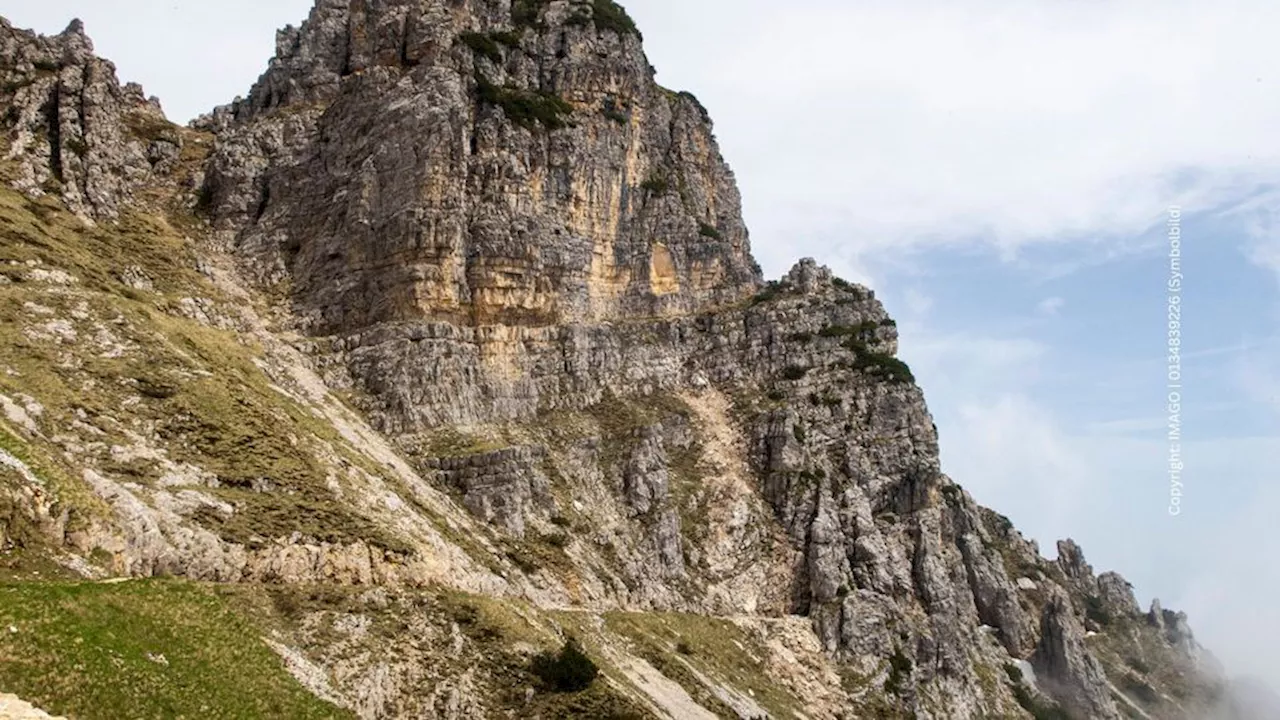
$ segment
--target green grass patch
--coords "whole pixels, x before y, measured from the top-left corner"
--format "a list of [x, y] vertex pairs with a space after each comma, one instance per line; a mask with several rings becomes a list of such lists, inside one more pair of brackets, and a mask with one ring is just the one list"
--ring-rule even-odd
[[904, 362], [893, 355], [872, 350], [860, 338], [852, 337], [843, 344], [845, 348], [855, 353], [855, 358], [852, 364], [853, 369], [863, 371], [880, 377], [891, 383], [900, 383], [907, 384], [915, 382], [915, 378], [909, 366]]
[[753, 307], [757, 305], [770, 303], [782, 297], [790, 292], [790, 288], [786, 285], [778, 281], [770, 281], [758, 292], [751, 299], [748, 304]]
[[530, 90], [508, 86], [499, 86], [477, 73], [477, 89], [482, 102], [501, 108], [508, 119], [526, 129], [533, 130], [543, 128], [550, 130], [561, 129], [569, 126], [569, 117], [573, 111], [573, 106], [558, 95], [542, 90]]
[[593, 19], [598, 30], [614, 32], [622, 36], [633, 35], [642, 40], [642, 36], [635, 23], [622, 6], [612, 0], [593, 0]]
[[[226, 539], [237, 542], [285, 537], [295, 532], [333, 541], [361, 540], [399, 553], [408, 550], [404, 542], [379, 528], [328, 489], [330, 467], [322, 459], [332, 450], [375, 475], [381, 469], [343, 441], [331, 424], [277, 390], [260, 365], [262, 349], [235, 332], [208, 327], [177, 314], [179, 299], [190, 297], [222, 300], [218, 291], [197, 270], [192, 244], [165, 221], [152, 216], [127, 213], [118, 221], [87, 228], [51, 197], [35, 202], [0, 188], [0, 231], [18, 242], [0, 244], [0, 269], [11, 281], [0, 286], [0, 333], [12, 341], [0, 344], [0, 391], [8, 396], [31, 395], [45, 407], [44, 422], [53, 427], [69, 426], [75, 418], [104, 430], [103, 444], [132, 445], [126, 431], [145, 425], [172, 460], [199, 466], [216, 476], [223, 487], [216, 491], [235, 504], [238, 512], [230, 518], [202, 517]], [[72, 511], [73, 530], [77, 515], [105, 511], [73, 468], [63, 468], [53, 447], [22, 448], [24, 459], [34, 455], [40, 476], [49, 478], [58, 500]], [[98, 467], [110, 476], [145, 484], [157, 479], [153, 463], [99, 458]], [[47, 317], [60, 319], [78, 328], [79, 338], [74, 343], [59, 344], [28, 336], [25, 329]], [[119, 344], [119, 352], [102, 354], [86, 337], [89, 322], [108, 328]], [[27, 280], [32, 268], [66, 272], [78, 281], [62, 288]], [[152, 281], [152, 290], [138, 291], [120, 280], [133, 267]], [[53, 315], [33, 315], [30, 306], [47, 306]], [[7, 443], [20, 444], [10, 433]]]
[[117, 584], [69, 583], [32, 583], [0, 586], [0, 627], [15, 627], [19, 632], [0, 632], [0, 686], [53, 713], [85, 719], [148, 718], [350, 718], [354, 716], [311, 695], [289, 675], [279, 657], [259, 639], [261, 630], [231, 610], [222, 599], [198, 585], [168, 581], [137, 581]]
[[805, 704], [781, 688], [765, 663], [768, 650], [741, 628], [725, 619], [675, 613], [636, 613], [612, 612], [605, 614], [606, 629], [632, 640], [643, 657], [671, 679], [679, 683], [713, 711], [720, 707], [709, 696], [709, 691], [689, 670], [690, 665], [715, 682], [720, 682], [744, 694], [748, 694], [774, 717], [779, 719], [796, 717]]

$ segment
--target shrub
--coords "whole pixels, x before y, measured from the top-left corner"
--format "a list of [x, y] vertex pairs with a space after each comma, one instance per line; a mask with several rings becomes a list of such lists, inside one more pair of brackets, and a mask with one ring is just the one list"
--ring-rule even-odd
[[914, 381], [914, 376], [907, 364], [895, 357], [884, 353], [868, 352], [860, 354], [855, 362], [855, 368], [869, 371], [884, 376], [891, 381], [896, 382], [909, 383]]
[[521, 47], [522, 33], [513, 31], [497, 31], [489, 33], [489, 37], [494, 41], [509, 48], [518, 49]]
[[678, 93], [678, 97], [691, 102], [699, 112], [705, 122], [710, 122], [710, 117], [709, 113], [705, 107], [693, 93], [684, 91]]
[[496, 63], [502, 62], [503, 56], [497, 42], [488, 35], [472, 32], [460, 34], [459, 39], [476, 54], [489, 59]]
[[669, 179], [664, 175], [656, 173], [641, 183], [641, 188], [646, 191], [658, 195], [666, 194], [670, 189], [671, 185]]
[[482, 76], [477, 74], [477, 85], [479, 94], [482, 101], [502, 108], [507, 118], [524, 128], [534, 130], [538, 125], [552, 130], [567, 127], [569, 122], [564, 118], [572, 113], [574, 107], [560, 97], [545, 91], [533, 91], [510, 87], [497, 86]]
[[827, 338], [850, 337], [857, 338], [859, 343], [864, 343], [868, 340], [872, 339], [880, 324], [871, 320], [863, 322], [856, 326], [833, 325], [823, 328], [819, 333], [821, 337]]
[[806, 441], [807, 434], [804, 428], [800, 423], [796, 423], [793, 427], [793, 435], [798, 442], [803, 443]]
[[593, 18], [592, 13], [581, 8], [578, 8], [566, 19], [565, 24], [572, 27], [587, 27], [593, 25]]
[[750, 303], [752, 306], [772, 301], [786, 292], [786, 288], [780, 281], [770, 281], [753, 297]]
[[805, 377], [808, 372], [808, 368], [797, 366], [790, 366], [783, 371], [783, 376], [786, 380], [793, 381], [799, 380]]
[[1071, 720], [1070, 716], [1057, 703], [1046, 703], [1039, 700], [1021, 684], [1013, 686], [1013, 695], [1021, 707], [1028, 712], [1037, 720]]
[[715, 226], [705, 223], [699, 223], [699, 234], [702, 236], [717, 239], [721, 239], [722, 235], [720, 231]]
[[899, 359], [889, 354], [871, 351], [859, 337], [851, 337], [843, 346], [856, 353], [854, 362], [852, 364], [853, 369], [860, 370], [883, 377], [890, 382], [899, 383], [910, 383], [915, 381], [914, 375], [907, 364]]
[[530, 669], [548, 688], [558, 692], [577, 692], [587, 689], [594, 681], [599, 674], [598, 667], [582, 650], [576, 639], [570, 638], [558, 653], [544, 652], [534, 657]]
[[955, 485], [943, 485], [940, 490], [946, 501], [950, 504], [958, 504], [962, 499], [963, 493], [960, 487]]
[[89, 147], [88, 143], [83, 138], [70, 138], [64, 142], [67, 149], [69, 150], [77, 156], [83, 157], [88, 153]]
[[900, 694], [904, 680], [908, 679], [913, 669], [912, 661], [902, 652], [901, 648], [896, 648], [890, 659], [890, 672], [884, 683], [884, 690], [891, 694]]
[[628, 113], [624, 111], [625, 107], [620, 106], [615, 98], [607, 97], [603, 104], [603, 113], [605, 117], [618, 123], [624, 125], [630, 123], [630, 117]]
[[615, 32], [620, 35], [632, 35], [642, 39], [641, 34], [634, 22], [627, 13], [624, 8], [612, 0], [593, 0], [593, 17], [597, 29]]
[[1096, 596], [1089, 596], [1085, 598], [1086, 613], [1086, 617], [1101, 627], [1111, 624], [1112, 618], [1105, 608], [1102, 599]]
[[515, 0], [512, 4], [512, 21], [519, 27], [537, 27], [541, 25], [540, 16], [543, 9], [550, 4], [550, 0]]
[[868, 294], [863, 288], [841, 278], [837, 277], [833, 277], [832, 282], [833, 287], [846, 294], [851, 295], [851, 299], [856, 302], [868, 299]]

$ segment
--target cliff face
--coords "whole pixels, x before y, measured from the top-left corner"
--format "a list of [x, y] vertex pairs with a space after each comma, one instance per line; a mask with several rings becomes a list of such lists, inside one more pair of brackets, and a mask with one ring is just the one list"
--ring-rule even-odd
[[[909, 369], [897, 359], [897, 328], [872, 293], [804, 260], [780, 281], [763, 284], [751, 258], [735, 185], [697, 100], [657, 87], [632, 22], [613, 2], [321, 0], [303, 27], [280, 32], [276, 58], [249, 95], [183, 129], [161, 126], [149, 141], [126, 131], [158, 112], [92, 56], [78, 26], [51, 40], [4, 28], [0, 49], [10, 145], [4, 193], [0, 322], [17, 343], [0, 350], [1, 524], [10, 571], [27, 581], [37, 559], [89, 577], [174, 575], [224, 584], [297, 679], [318, 696], [363, 717], [629, 717], [1202, 718], [1226, 685], [1179, 615], [1157, 608], [1144, 615], [1123, 577], [1094, 573], [1074, 543], [1062, 543], [1054, 562], [941, 472], [934, 424]], [[529, 651], [577, 636], [608, 678], [581, 695], [548, 692], [529, 674]], [[76, 695], [33, 689], [0, 670], [0, 687], [84, 716]], [[89, 171], [67, 171], [67, 142], [84, 136]], [[84, 86], [80, 115], [50, 108]]]
[[635, 30], [612, 28], [586, 4], [523, 2], [423, 3], [404, 0], [319, 4], [302, 28], [281, 31], [274, 63], [246, 99], [215, 112], [205, 123], [220, 133], [209, 184], [213, 215], [268, 282], [289, 281], [298, 313], [314, 332], [356, 333], [385, 322], [447, 321], [456, 325], [533, 328], [643, 316], [685, 314], [744, 298], [757, 284], [732, 174], [719, 156], [708, 119], [696, 100], [657, 87]]

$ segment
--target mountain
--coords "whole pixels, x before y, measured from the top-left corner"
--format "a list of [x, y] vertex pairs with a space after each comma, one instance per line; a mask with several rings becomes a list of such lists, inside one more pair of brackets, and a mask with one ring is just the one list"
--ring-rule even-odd
[[719, 153], [709, 116], [694, 96], [659, 87], [632, 19], [611, 0], [319, 0], [305, 24], [279, 32], [275, 58], [248, 95], [179, 128], [135, 85], [122, 86], [76, 22], [55, 38], [0, 25], [0, 180], [0, 541], [0, 690], [70, 717], [991, 718], [1204, 718], [1221, 709], [1234, 691], [1178, 612], [1140, 609], [1129, 584], [1115, 572], [1097, 575], [1071, 540], [1049, 561], [1002, 516], [979, 505], [940, 469], [936, 429], [909, 368], [897, 358], [898, 330], [873, 293], [808, 260], [767, 284], [752, 257], [733, 174]]

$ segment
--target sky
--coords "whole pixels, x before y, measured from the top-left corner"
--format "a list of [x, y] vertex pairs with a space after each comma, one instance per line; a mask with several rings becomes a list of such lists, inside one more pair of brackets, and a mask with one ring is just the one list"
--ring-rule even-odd
[[[1143, 604], [1154, 598], [1189, 613], [1198, 637], [1236, 673], [1257, 674], [1279, 688], [1280, 535], [1273, 530], [1280, 489], [1273, 481], [1280, 463], [1280, 136], [1280, 4], [1270, 0], [921, 0], [909, 3], [872, 0], [633, 0], [626, 6], [641, 27], [661, 84], [694, 92], [711, 111], [722, 150], [740, 181], [754, 248], [768, 275], [779, 276], [800, 256], [813, 256], [845, 277], [870, 284], [901, 324], [903, 358], [915, 368], [941, 433], [944, 470], [984, 503], [1006, 514], [1052, 558], [1056, 539], [1074, 537], [1098, 570], [1117, 569], [1134, 583]], [[19, 26], [57, 33], [73, 16], [84, 19], [98, 51], [162, 101], [172, 120], [184, 121], [246, 92], [274, 51], [274, 29], [304, 19], [311, 0], [224, 0], [218, 3], [134, 0], [0, 0], [0, 12]], [[1180, 280], [1179, 515], [1171, 514], [1169, 324], [1172, 209], [1176, 207]]]

